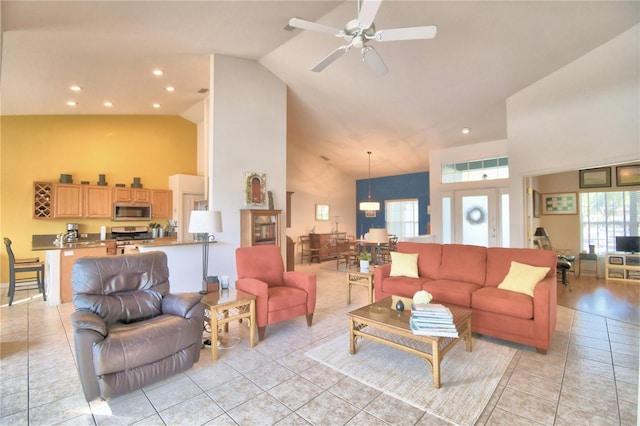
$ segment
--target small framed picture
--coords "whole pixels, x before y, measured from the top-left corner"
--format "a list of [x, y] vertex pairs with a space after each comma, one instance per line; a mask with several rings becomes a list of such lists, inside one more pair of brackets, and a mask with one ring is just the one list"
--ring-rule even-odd
[[329, 205], [321, 204], [316, 204], [315, 207], [315, 220], [320, 221], [328, 221], [329, 219]]
[[616, 265], [623, 265], [623, 257], [619, 256], [610, 256], [609, 259], [609, 264]]
[[569, 193], [542, 194], [542, 214], [547, 215], [564, 215], [577, 214], [578, 210], [577, 205], [577, 194], [573, 192]]
[[368, 218], [376, 218], [376, 211], [365, 211], [365, 217]]
[[534, 190], [532, 192], [532, 196], [533, 216], [535, 218], [539, 218], [540, 216], [540, 195], [538, 191]]
[[611, 167], [603, 167], [601, 168], [582, 170], [579, 171], [579, 188], [588, 188], [611, 187]]
[[624, 166], [616, 166], [616, 182], [617, 186], [640, 186], [640, 165], [628, 165]]

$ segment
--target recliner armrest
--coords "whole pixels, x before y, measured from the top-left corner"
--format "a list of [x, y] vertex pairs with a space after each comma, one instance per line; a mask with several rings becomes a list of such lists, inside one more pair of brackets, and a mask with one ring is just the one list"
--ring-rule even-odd
[[84, 330], [94, 331], [105, 337], [108, 335], [107, 326], [106, 324], [99, 316], [92, 312], [84, 310], [80, 310], [72, 313], [70, 319], [75, 331]]
[[170, 294], [172, 293], [165, 295], [162, 301], [162, 312], [166, 314], [178, 316], [185, 318], [192, 318], [192, 309], [198, 305], [202, 299], [202, 295], [195, 293], [182, 293]]

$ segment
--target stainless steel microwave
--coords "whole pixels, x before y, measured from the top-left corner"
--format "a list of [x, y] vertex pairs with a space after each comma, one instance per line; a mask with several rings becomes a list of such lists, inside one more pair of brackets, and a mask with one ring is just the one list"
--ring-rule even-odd
[[115, 203], [114, 205], [112, 221], [147, 221], [151, 220], [151, 204], [147, 203]]

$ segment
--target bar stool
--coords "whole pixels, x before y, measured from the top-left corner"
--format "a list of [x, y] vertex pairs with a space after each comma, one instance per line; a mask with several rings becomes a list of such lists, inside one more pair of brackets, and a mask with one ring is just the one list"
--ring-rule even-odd
[[[4, 238], [4, 242], [9, 259], [10, 282], [9, 289], [9, 306], [13, 305], [12, 304], [16, 288], [16, 283], [29, 282], [33, 281], [33, 276], [23, 277], [16, 277], [16, 274], [31, 273], [35, 272], [38, 289], [43, 295], [43, 300], [46, 300], [46, 295], [44, 289], [44, 262], [39, 262], [39, 258], [16, 259], [11, 248], [12, 241], [8, 238]], [[35, 289], [35, 287], [22, 286], [16, 290], [24, 290]]]

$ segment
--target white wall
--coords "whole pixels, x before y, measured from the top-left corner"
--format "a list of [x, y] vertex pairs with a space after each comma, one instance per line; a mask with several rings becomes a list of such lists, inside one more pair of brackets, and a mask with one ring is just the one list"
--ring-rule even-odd
[[223, 232], [217, 235], [218, 244], [212, 247], [210, 253], [211, 271], [218, 275], [228, 275], [232, 283], [237, 277], [235, 265], [235, 249], [240, 246], [240, 209], [245, 209], [245, 172], [261, 172], [266, 174], [266, 188], [274, 194], [275, 208], [283, 210], [281, 239], [283, 254], [286, 254], [286, 238], [284, 228], [284, 213], [286, 202], [286, 85], [255, 61], [214, 54], [211, 91], [213, 110], [213, 117], [211, 133], [211, 160], [209, 197], [211, 201], [209, 209], [222, 211]]
[[624, 33], [507, 99], [507, 135], [510, 166], [511, 236], [511, 246], [525, 246], [527, 236], [525, 208], [525, 177], [633, 161], [640, 159], [640, 40], [640, 26], [637, 25]]
[[[315, 204], [327, 204], [330, 208], [330, 216], [338, 216], [338, 230], [355, 235], [356, 222], [355, 189], [355, 180], [334, 168], [330, 163], [305, 151], [297, 146], [290, 145], [287, 150], [287, 190], [294, 192], [291, 199], [292, 211], [291, 226], [286, 233], [297, 243], [300, 235], [306, 235], [314, 226], [316, 233], [332, 232], [332, 221], [315, 221]], [[296, 243], [296, 262], [300, 263], [300, 246]]]

